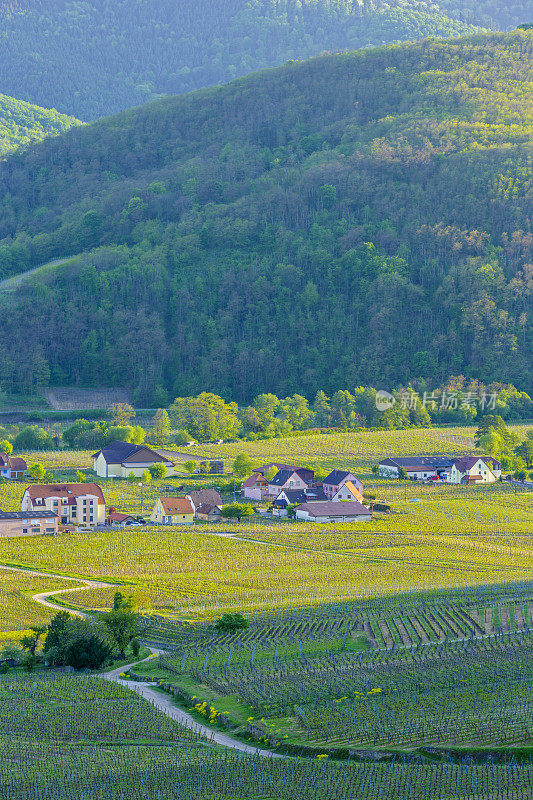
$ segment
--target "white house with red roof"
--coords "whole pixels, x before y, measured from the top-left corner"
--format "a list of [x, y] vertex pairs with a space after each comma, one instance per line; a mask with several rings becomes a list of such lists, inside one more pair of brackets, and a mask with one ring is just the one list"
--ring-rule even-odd
[[448, 482], [458, 484], [483, 484], [495, 482], [501, 477], [501, 463], [492, 457], [482, 456], [466, 456], [454, 461], [448, 478]]
[[90, 527], [105, 523], [105, 501], [101, 487], [94, 483], [83, 483], [79, 484], [37, 484], [31, 485], [25, 490], [22, 500], [21, 511], [52, 511], [58, 515], [60, 524], [67, 524], [82, 525]]

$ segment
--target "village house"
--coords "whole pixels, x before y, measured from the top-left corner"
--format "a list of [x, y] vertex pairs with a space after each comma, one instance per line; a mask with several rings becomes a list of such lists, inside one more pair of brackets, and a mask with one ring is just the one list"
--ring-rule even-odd
[[[252, 473], [243, 483], [241, 487], [241, 493], [245, 499], [260, 501], [269, 496], [269, 481], [265, 474], [275, 468], [276, 474], [283, 470], [296, 471], [296, 466], [272, 462], [269, 463], [254, 469]], [[306, 471], [313, 476], [311, 469]], [[302, 474], [301, 470], [298, 471]]]
[[501, 466], [500, 462], [491, 457], [466, 456], [454, 461], [448, 478], [448, 482], [456, 484], [482, 484], [496, 482], [501, 476]]
[[174, 463], [147, 446], [134, 444], [121, 441], [115, 441], [96, 453], [92, 454], [93, 464], [93, 469], [99, 477], [112, 478], [117, 477], [126, 478], [131, 474], [141, 478], [143, 473], [155, 464], [160, 463], [164, 464], [167, 470], [167, 475], [174, 473]]
[[360, 493], [362, 500], [363, 487], [362, 482], [351, 472], [343, 470], [334, 470], [323, 480], [323, 485], [324, 491], [328, 499], [332, 500], [338, 494], [340, 489], [348, 482], [352, 483]]
[[268, 493], [268, 479], [261, 472], [257, 471], [252, 473], [242, 484], [241, 488], [241, 492], [244, 498], [252, 500], [262, 500]]
[[213, 505], [210, 503], [202, 503], [195, 509], [195, 518], [199, 520], [213, 522], [220, 522], [222, 519], [222, 505]]
[[5, 453], [0, 453], [0, 477], [10, 479], [22, 479], [25, 477], [27, 470], [27, 463], [23, 458], [11, 456]]
[[58, 515], [60, 524], [67, 524], [82, 525], [90, 527], [105, 523], [105, 501], [101, 487], [94, 483], [84, 483], [80, 484], [38, 484], [30, 485], [25, 491], [22, 499], [21, 508], [24, 512], [45, 511], [51, 511]]
[[453, 464], [452, 460], [446, 457], [430, 456], [418, 456], [414, 457], [408, 457], [388, 458], [379, 462], [378, 470], [381, 477], [385, 477], [398, 479], [400, 474], [400, 470], [403, 469], [407, 477], [412, 480], [421, 480], [436, 479], [447, 480]]
[[150, 516], [150, 521], [159, 524], [173, 525], [184, 524], [193, 524], [194, 510], [190, 501], [187, 497], [160, 497], [156, 502]]
[[281, 469], [269, 480], [268, 489], [268, 497], [276, 498], [283, 489], [305, 489], [314, 479], [314, 471], [304, 468], [299, 468], [295, 469]]
[[371, 520], [371, 511], [359, 502], [328, 502], [305, 503], [297, 506], [295, 510], [296, 519], [311, 521], [317, 523], [340, 522], [366, 522]]
[[223, 504], [222, 498], [216, 490], [208, 488], [193, 490], [186, 495], [192, 506], [195, 517], [199, 519], [205, 519], [211, 515], [212, 518], [220, 518], [217, 511], [215, 511], [216, 508], [221, 509]]
[[27, 511], [14, 512], [6, 512], [0, 511], [0, 537], [28, 536], [39, 535], [55, 535], [58, 531], [58, 514], [47, 510], [26, 512]]
[[342, 484], [336, 493], [331, 497], [332, 502], [349, 501], [354, 501], [363, 502], [363, 496], [362, 492], [353, 481], [349, 480]]
[[303, 489], [289, 490], [291, 489], [282, 490], [278, 496], [273, 502], [271, 506], [271, 511], [273, 515], [283, 517], [287, 516], [287, 511], [288, 507], [309, 502], [326, 502], [327, 498], [322, 487], [307, 487]]

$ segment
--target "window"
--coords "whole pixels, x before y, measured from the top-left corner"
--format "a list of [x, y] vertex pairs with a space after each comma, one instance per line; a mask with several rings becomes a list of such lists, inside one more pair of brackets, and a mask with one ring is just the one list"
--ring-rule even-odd
[[27, 533], [28, 532], [28, 528], [23, 528], [22, 531], [23, 533]]

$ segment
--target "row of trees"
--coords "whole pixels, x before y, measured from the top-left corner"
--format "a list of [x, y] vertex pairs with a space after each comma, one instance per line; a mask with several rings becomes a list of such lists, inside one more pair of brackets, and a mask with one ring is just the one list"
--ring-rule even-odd
[[[516, 477], [523, 480], [526, 476], [528, 470], [533, 469], [533, 428], [528, 429], [523, 440], [513, 431], [509, 431], [500, 415], [486, 415], [480, 421], [475, 434], [475, 444], [486, 453], [495, 457], [501, 462], [504, 470], [514, 471]], [[530, 476], [533, 480], [533, 472]]]

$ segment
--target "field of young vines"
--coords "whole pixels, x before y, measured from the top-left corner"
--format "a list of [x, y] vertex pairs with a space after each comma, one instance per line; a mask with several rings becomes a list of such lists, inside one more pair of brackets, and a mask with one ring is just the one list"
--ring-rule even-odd
[[[163, 800], [314, 800], [321, 796], [327, 800], [415, 800], [505, 800], [529, 800], [533, 789], [533, 766], [511, 756], [494, 763], [450, 763], [432, 756], [372, 763], [355, 759], [339, 762], [327, 758], [325, 752], [311, 758], [274, 759], [264, 755], [250, 756], [216, 747], [169, 720], [129, 690], [90, 676], [16, 676], [0, 677], [2, 732], [0, 739], [0, 796], [13, 800], [140, 800], [148, 797]], [[445, 695], [449, 681], [445, 673], [439, 673], [440, 691]], [[404, 680], [411, 688], [414, 684], [403, 669]], [[475, 667], [467, 677], [475, 680]]]

